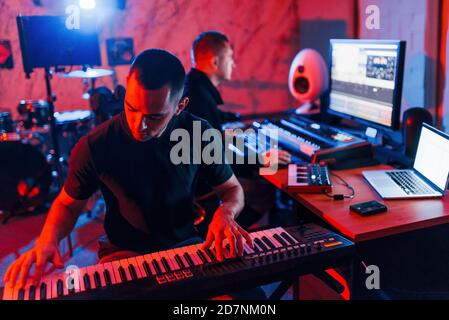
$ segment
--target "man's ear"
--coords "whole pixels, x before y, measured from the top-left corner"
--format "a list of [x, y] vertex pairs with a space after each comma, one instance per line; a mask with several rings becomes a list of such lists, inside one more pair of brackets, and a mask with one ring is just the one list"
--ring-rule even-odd
[[212, 65], [214, 68], [214, 70], [217, 70], [219, 67], [219, 58], [218, 56], [214, 56], [212, 59]]
[[187, 97], [183, 97], [179, 102], [177, 106], [176, 113], [175, 111], [176, 116], [180, 114], [188, 105], [189, 101], [189, 98]]

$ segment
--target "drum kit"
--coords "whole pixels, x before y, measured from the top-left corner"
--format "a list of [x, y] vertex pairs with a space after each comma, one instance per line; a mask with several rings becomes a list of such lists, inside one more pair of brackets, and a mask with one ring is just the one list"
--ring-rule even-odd
[[[51, 109], [49, 103], [43, 100], [21, 100], [17, 108], [19, 116], [15, 122], [9, 112], [0, 112], [0, 209], [5, 215], [2, 223], [6, 223], [11, 216], [28, 212], [34, 211], [45, 206], [50, 200], [51, 187], [56, 185], [56, 193], [59, 189], [56, 179], [64, 179], [68, 171], [67, 165], [71, 150], [80, 138], [91, 130], [96, 124], [94, 111], [88, 110], [77, 110], [58, 112], [54, 112], [55, 126], [60, 159], [55, 158], [55, 148], [52, 137], [51, 124]], [[75, 71], [61, 75], [62, 78], [76, 78], [91, 79], [93, 86], [95, 78], [112, 75], [113, 71], [100, 69], [89, 69], [85, 71]], [[54, 170], [56, 161], [62, 170]], [[62, 174], [63, 177], [56, 177]]]

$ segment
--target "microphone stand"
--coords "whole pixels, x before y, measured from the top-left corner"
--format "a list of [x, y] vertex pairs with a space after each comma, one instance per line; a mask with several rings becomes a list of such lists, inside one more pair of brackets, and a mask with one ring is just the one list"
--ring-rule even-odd
[[[52, 74], [50, 68], [46, 66], [45, 71], [45, 79], [47, 95], [47, 101], [49, 108], [50, 132], [52, 140], [53, 148], [53, 165], [55, 166], [57, 177], [58, 190], [61, 191], [63, 186], [63, 176], [60, 158], [60, 148], [57, 129], [56, 122], [54, 115], [55, 110], [54, 105], [55, 98], [52, 92], [51, 86], [51, 82]], [[67, 241], [69, 254], [72, 258], [73, 255], [73, 249], [70, 234], [67, 237]]]

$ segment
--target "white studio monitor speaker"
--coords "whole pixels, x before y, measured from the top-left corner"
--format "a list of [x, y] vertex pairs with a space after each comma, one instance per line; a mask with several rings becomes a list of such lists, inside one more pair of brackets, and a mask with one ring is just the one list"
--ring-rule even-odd
[[329, 78], [328, 69], [325, 62], [320, 53], [313, 49], [306, 48], [300, 51], [294, 58], [290, 68], [288, 84], [290, 92], [294, 98], [298, 100], [301, 104], [296, 110], [297, 114], [311, 112], [315, 104], [313, 103], [327, 90], [329, 83]]

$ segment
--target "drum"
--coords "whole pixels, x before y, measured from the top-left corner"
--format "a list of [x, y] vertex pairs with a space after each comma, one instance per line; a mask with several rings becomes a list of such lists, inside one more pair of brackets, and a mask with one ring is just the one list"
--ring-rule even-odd
[[68, 158], [72, 149], [81, 137], [89, 132], [95, 125], [95, 117], [93, 112], [88, 110], [74, 110], [72, 111], [56, 112], [54, 116], [55, 116], [56, 123], [59, 139], [60, 148], [61, 152], [61, 156]]
[[0, 133], [6, 133], [13, 132], [14, 130], [13, 122], [12, 118], [11, 113], [7, 112], [1, 112], [0, 115]]
[[47, 101], [42, 100], [21, 100], [18, 106], [18, 112], [22, 117], [22, 122], [23, 122], [22, 126], [26, 129], [30, 129], [35, 126], [40, 127], [47, 125], [49, 125], [50, 121], [50, 108]]
[[1, 161], [0, 172], [0, 210], [7, 212], [20, 213], [44, 205], [49, 195], [50, 185], [52, 180], [51, 169], [44, 156], [37, 148], [32, 145], [23, 143], [19, 140], [21, 136], [14, 136], [10, 135], [9, 140], [3, 140], [0, 144], [0, 157]]

